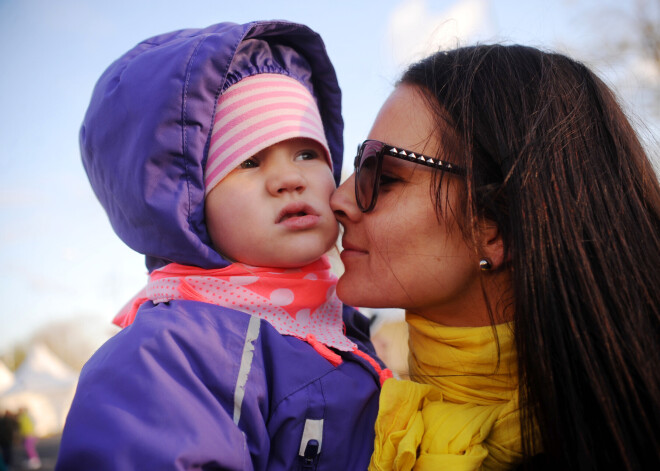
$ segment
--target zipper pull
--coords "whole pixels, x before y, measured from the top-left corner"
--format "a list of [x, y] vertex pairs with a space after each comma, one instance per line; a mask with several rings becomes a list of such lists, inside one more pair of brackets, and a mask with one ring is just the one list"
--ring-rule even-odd
[[320, 455], [322, 446], [323, 434], [323, 419], [306, 419], [300, 444], [299, 451], [299, 455], [302, 465], [302, 469], [314, 470], [319, 460], [318, 456]]
[[314, 439], [310, 439], [307, 443], [304, 453], [303, 458], [303, 469], [313, 469], [314, 462], [318, 454], [319, 446], [319, 442]]

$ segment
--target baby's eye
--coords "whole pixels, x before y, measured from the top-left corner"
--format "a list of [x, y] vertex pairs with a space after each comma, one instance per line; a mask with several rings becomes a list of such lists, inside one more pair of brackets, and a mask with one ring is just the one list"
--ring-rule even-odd
[[306, 150], [299, 152], [296, 156], [296, 160], [311, 160], [318, 159], [319, 155], [317, 151], [311, 150]]
[[253, 157], [248, 159], [247, 159], [240, 164], [240, 168], [245, 169], [258, 167], [259, 166], [259, 162]]

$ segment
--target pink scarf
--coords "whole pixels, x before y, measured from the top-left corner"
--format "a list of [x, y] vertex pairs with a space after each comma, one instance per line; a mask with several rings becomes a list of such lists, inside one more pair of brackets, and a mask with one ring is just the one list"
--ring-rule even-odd
[[230, 308], [261, 318], [273, 326], [280, 334], [297, 337], [309, 343], [323, 356], [336, 365], [341, 363], [341, 357], [326, 347], [331, 347], [344, 352], [357, 352], [357, 346], [345, 336], [342, 315], [342, 304], [335, 292], [337, 278], [331, 273], [328, 258], [324, 256], [318, 260], [304, 267], [290, 269], [259, 267], [236, 263], [224, 268], [210, 270], [173, 263], [152, 272], [146, 287], [125, 305], [112, 322], [123, 328], [132, 323], [140, 306], [150, 300], [156, 304], [176, 300], [194, 300]]

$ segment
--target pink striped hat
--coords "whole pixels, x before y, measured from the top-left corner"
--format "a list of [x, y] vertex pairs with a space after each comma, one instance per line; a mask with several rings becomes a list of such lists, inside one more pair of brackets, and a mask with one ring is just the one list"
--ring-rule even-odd
[[303, 137], [313, 139], [322, 145], [326, 152], [326, 158], [332, 168], [332, 162], [319, 111], [313, 96], [301, 83], [290, 77], [279, 74], [258, 74], [244, 79], [227, 89], [218, 99], [205, 171], [205, 191], [207, 195], [224, 177], [241, 163], [265, 148], [287, 139]]

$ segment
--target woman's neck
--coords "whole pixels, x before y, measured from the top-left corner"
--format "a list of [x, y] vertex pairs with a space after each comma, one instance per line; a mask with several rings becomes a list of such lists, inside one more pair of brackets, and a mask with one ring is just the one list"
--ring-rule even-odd
[[475, 282], [481, 285], [480, 289], [473, 289], [470, 296], [456, 296], [444, 302], [426, 306], [417, 306], [405, 309], [411, 313], [438, 324], [454, 327], [478, 327], [509, 322], [513, 320], [513, 309], [510, 271], [506, 270], [501, 272], [484, 274], [481, 280]]

